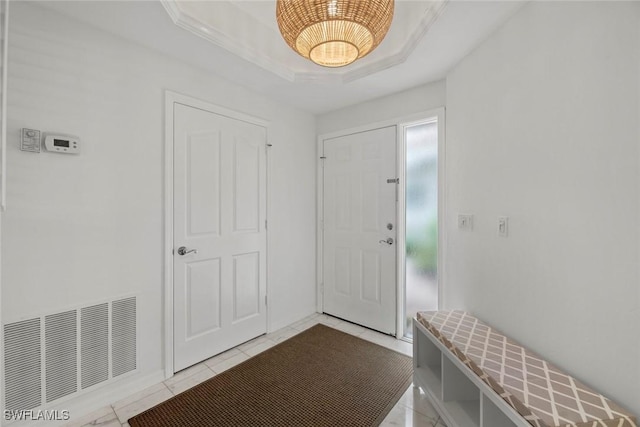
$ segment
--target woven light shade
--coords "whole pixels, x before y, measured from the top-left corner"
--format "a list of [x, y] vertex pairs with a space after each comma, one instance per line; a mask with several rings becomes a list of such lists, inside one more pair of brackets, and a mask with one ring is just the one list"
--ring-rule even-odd
[[347, 65], [371, 52], [380, 44], [390, 27], [394, 11], [394, 0], [277, 0], [276, 9], [276, 17], [281, 34], [290, 47], [304, 57], [320, 65], [328, 67], [338, 67]]

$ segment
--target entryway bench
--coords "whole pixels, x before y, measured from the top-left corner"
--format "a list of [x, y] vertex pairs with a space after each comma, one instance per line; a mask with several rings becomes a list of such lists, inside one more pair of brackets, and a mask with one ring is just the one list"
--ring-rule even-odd
[[635, 417], [611, 401], [560, 370], [531, 351], [519, 345], [464, 311], [432, 311], [419, 313], [414, 320], [413, 335], [414, 384], [423, 388], [448, 427], [638, 427]]

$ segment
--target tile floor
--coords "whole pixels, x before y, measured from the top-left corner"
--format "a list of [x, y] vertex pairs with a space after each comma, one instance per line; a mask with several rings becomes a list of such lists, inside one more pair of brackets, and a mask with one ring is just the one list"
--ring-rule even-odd
[[[298, 333], [318, 323], [322, 323], [332, 327], [411, 356], [412, 352], [411, 344], [326, 315], [314, 314], [287, 327], [255, 339], [180, 372], [169, 379], [123, 399], [79, 419], [74, 420], [65, 427], [129, 427], [128, 419], [224, 371]], [[410, 386], [382, 423], [382, 427], [398, 426], [403, 427], [446, 427], [419, 388]]]

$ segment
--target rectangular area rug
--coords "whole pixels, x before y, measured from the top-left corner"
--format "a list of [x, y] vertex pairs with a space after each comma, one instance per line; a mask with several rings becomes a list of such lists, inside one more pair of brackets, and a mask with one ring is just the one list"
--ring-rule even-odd
[[326, 427], [363, 427], [378, 426], [412, 382], [412, 358], [346, 333], [318, 324], [303, 332], [186, 391], [130, 419], [131, 427]]

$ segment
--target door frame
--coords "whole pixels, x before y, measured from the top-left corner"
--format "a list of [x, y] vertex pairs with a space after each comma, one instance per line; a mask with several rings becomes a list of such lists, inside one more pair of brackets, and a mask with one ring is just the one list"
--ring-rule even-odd
[[[164, 231], [163, 250], [164, 324], [164, 346], [164, 366], [165, 380], [174, 375], [174, 298], [173, 263], [174, 233], [173, 227], [174, 189], [174, 104], [177, 103], [237, 120], [264, 127], [266, 135], [266, 207], [266, 220], [268, 220], [270, 209], [269, 186], [270, 182], [269, 133], [269, 121], [236, 111], [193, 97], [168, 90], [164, 90], [165, 104], [164, 119], [165, 123], [163, 172], [164, 176], [164, 193], [163, 226]], [[266, 282], [267, 298], [266, 313], [267, 331], [270, 332], [269, 269], [268, 257], [269, 239], [269, 231], [267, 227], [266, 231]]]
[[322, 134], [317, 137], [317, 182], [316, 271], [316, 312], [323, 313], [324, 281], [323, 275], [324, 261], [324, 243], [323, 239], [324, 217], [324, 141], [330, 139], [392, 126], [396, 126], [396, 145], [397, 173], [400, 180], [396, 215], [397, 219], [396, 274], [396, 338], [403, 339], [404, 321], [403, 315], [404, 307], [405, 252], [399, 248], [406, 246], [405, 221], [406, 166], [405, 162], [406, 142], [404, 138], [404, 130], [407, 126], [427, 122], [432, 118], [438, 121], [438, 243], [438, 309], [445, 306], [443, 299], [443, 288], [445, 281], [444, 265], [446, 237], [446, 215], [445, 156], [445, 106], [409, 115], [375, 122], [355, 127]]

